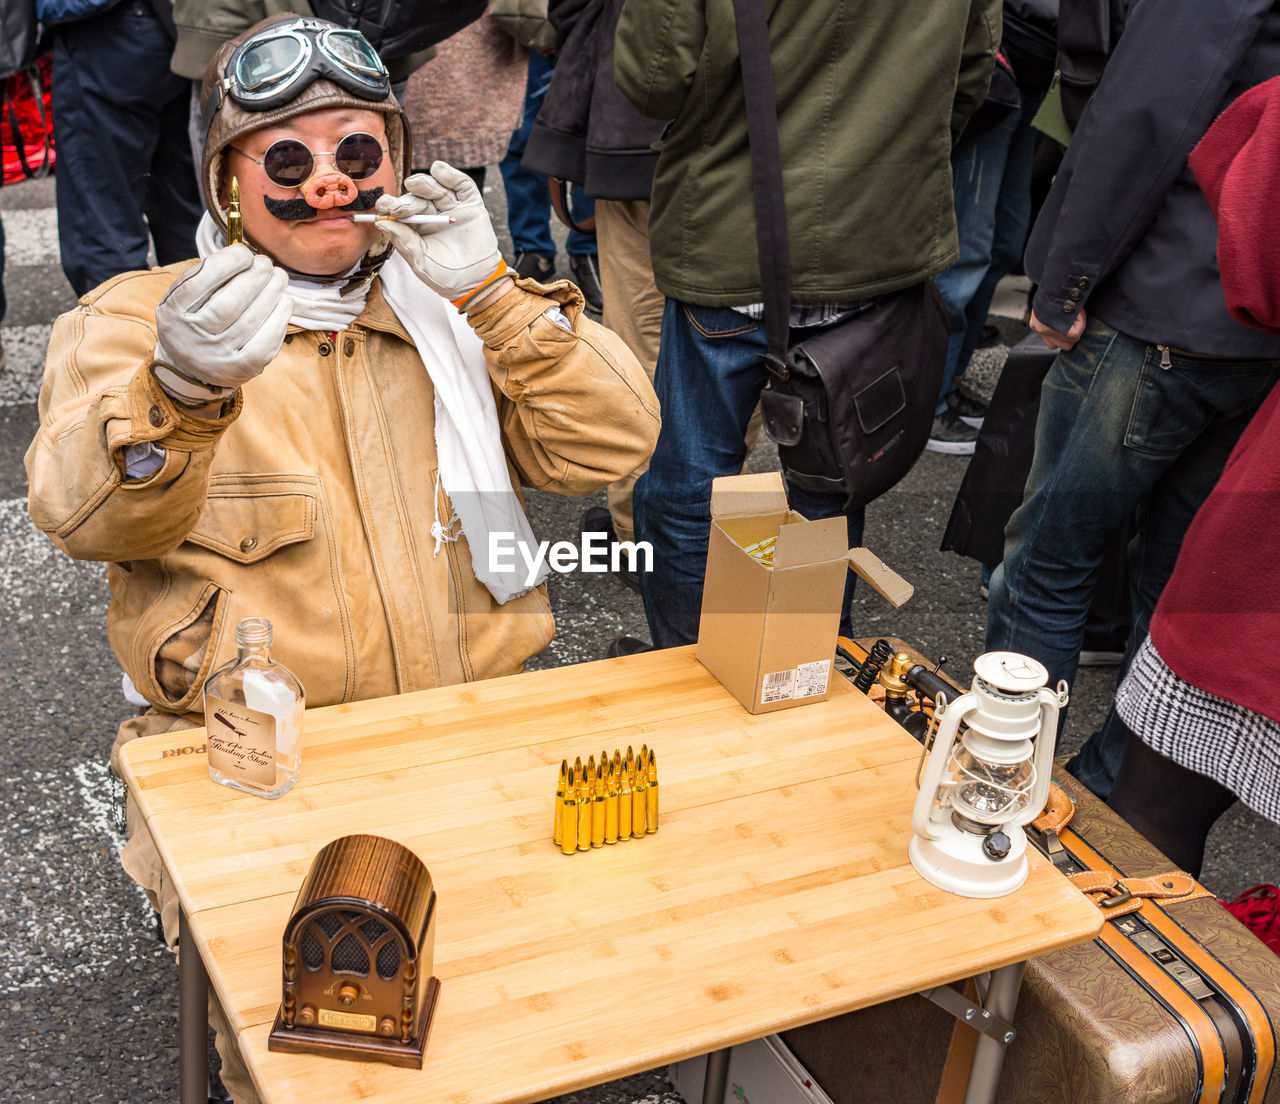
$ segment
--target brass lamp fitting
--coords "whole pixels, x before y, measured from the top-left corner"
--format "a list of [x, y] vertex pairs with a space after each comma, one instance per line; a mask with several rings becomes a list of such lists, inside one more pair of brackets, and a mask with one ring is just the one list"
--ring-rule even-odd
[[904, 681], [904, 677], [914, 664], [910, 656], [904, 652], [898, 652], [882, 669], [878, 677], [878, 681], [885, 692], [886, 698], [893, 697], [903, 698], [910, 695], [912, 688]]

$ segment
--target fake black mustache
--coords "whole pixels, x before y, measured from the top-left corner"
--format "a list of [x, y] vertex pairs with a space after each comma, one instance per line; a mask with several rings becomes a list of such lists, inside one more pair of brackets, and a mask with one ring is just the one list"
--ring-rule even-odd
[[[321, 212], [301, 198], [282, 200], [263, 195], [264, 204], [269, 213], [283, 221], [305, 220], [316, 216]], [[381, 186], [366, 190], [358, 190], [356, 199], [342, 208], [343, 213], [353, 213], [372, 209], [384, 190]]]

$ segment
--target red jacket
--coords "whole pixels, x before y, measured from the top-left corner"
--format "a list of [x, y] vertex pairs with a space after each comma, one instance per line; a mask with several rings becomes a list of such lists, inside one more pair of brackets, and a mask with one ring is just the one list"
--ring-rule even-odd
[[1180, 679], [1280, 722], [1280, 684], [1275, 650], [1280, 646], [1280, 387], [1274, 388], [1241, 437], [1214, 490], [1198, 512], [1183, 541], [1176, 568], [1164, 590], [1151, 623], [1151, 636], [1162, 658]]
[[[1280, 385], [1264, 401], [1233, 451], [1215, 488], [1197, 514], [1184, 539], [1175, 570], [1162, 595], [1151, 624], [1151, 636], [1162, 658], [1179, 677], [1202, 689], [1280, 722], [1280, 689], [1274, 650], [1280, 643]], [[1190, 156], [1190, 164], [1219, 222], [1218, 262], [1229, 309], [1238, 320], [1272, 333], [1280, 332], [1280, 78], [1274, 78], [1246, 92], [1220, 116]]]

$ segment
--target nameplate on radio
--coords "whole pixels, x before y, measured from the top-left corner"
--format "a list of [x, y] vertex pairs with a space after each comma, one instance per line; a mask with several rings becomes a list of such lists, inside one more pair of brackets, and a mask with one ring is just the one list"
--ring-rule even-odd
[[319, 1026], [349, 1030], [376, 1032], [377, 1028], [377, 1018], [373, 1015], [366, 1015], [326, 1009], [320, 1009], [318, 1015]]

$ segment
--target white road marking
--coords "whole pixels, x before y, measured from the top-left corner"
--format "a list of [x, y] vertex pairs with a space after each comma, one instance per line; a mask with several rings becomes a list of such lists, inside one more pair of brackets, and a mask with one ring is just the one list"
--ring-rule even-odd
[[38, 396], [52, 324], [35, 324], [22, 326], [0, 327], [0, 337], [6, 356], [4, 371], [0, 373], [0, 404], [7, 405], [35, 402]]
[[13, 610], [18, 624], [30, 621], [33, 615], [26, 607], [37, 594], [43, 599], [76, 597], [79, 602], [96, 589], [101, 593], [103, 616], [106, 608], [106, 566], [102, 563], [72, 560], [35, 527], [28, 514], [25, 499], [0, 500], [0, 595]]
[[21, 265], [60, 264], [60, 254], [58, 242], [56, 208], [7, 210], [2, 215], [5, 234], [5, 259], [6, 267]]
[[112, 830], [106, 759], [77, 762], [64, 771], [33, 771], [0, 780], [0, 789], [7, 794], [24, 791], [29, 799], [21, 805], [7, 802], [3, 816], [5, 839], [13, 841], [16, 865], [6, 866], [5, 915], [6, 937], [0, 944], [0, 995], [67, 983], [73, 977], [106, 977], [121, 961], [165, 953], [154, 935], [153, 912], [141, 888], [133, 885], [134, 892], [107, 891], [104, 880], [129, 880], [118, 866], [121, 838]]

